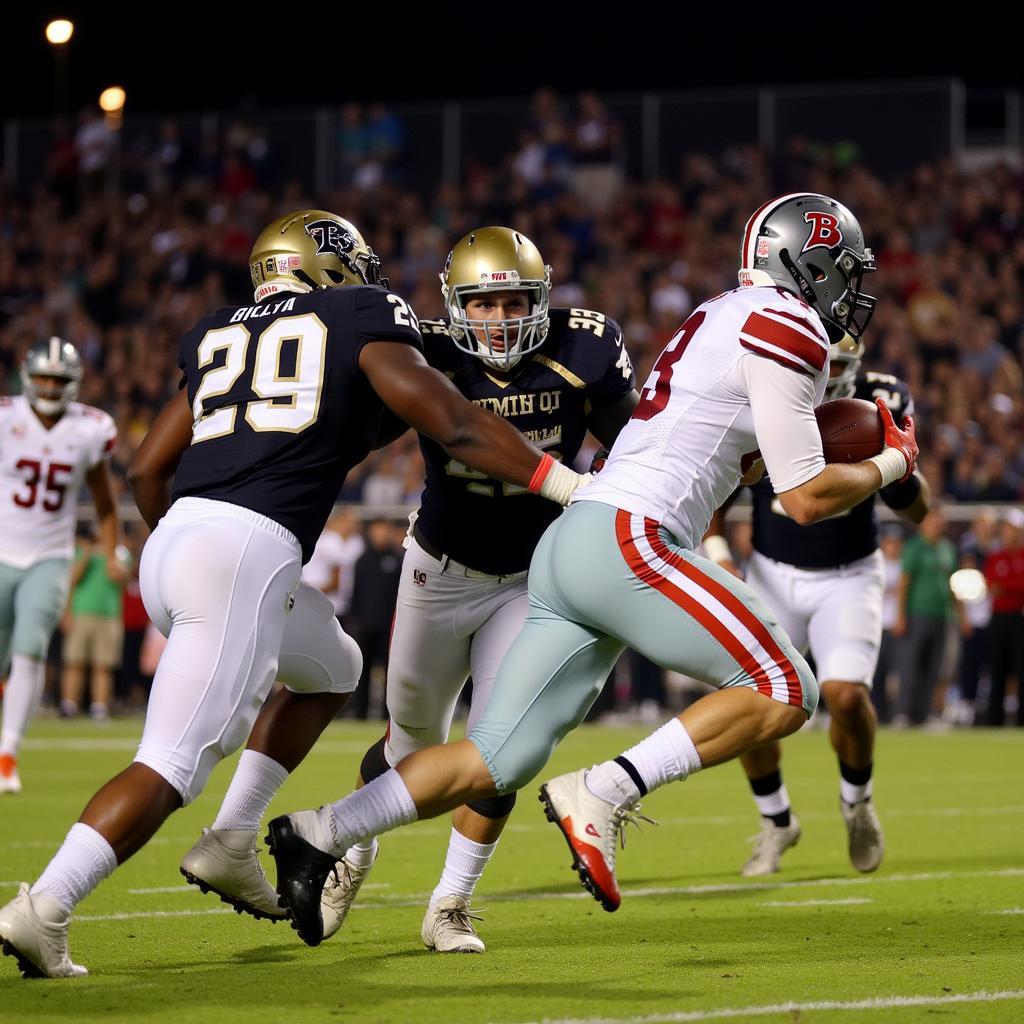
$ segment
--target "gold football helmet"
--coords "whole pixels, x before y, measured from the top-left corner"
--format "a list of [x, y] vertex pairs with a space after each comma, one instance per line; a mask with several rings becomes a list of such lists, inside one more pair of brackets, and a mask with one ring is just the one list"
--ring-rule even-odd
[[[450, 319], [450, 336], [459, 349], [477, 357], [496, 370], [508, 371], [543, 344], [549, 329], [549, 298], [551, 282], [551, 268], [545, 264], [535, 245], [522, 234], [508, 227], [484, 227], [468, 234], [458, 242], [448, 256], [443, 272], [440, 276], [442, 293]], [[530, 297], [530, 314], [520, 318], [493, 320], [469, 318], [465, 308], [468, 300], [487, 292], [526, 291]], [[501, 329], [501, 338], [492, 340], [492, 333]]]
[[830, 367], [841, 366], [840, 372], [835, 373], [830, 369], [830, 376], [825, 393], [826, 400], [850, 397], [854, 395], [856, 378], [865, 349], [864, 344], [845, 332], [841, 339], [830, 346]]
[[255, 242], [250, 257], [250, 269], [257, 302], [278, 291], [308, 291], [345, 285], [388, 284], [382, 275], [380, 260], [352, 223], [333, 213], [319, 210], [298, 210], [275, 220], [263, 230]]

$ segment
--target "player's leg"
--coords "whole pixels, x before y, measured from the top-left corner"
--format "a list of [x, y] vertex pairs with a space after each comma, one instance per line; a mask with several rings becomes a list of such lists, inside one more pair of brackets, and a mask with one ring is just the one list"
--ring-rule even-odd
[[870, 695], [881, 641], [884, 568], [880, 551], [843, 569], [823, 587], [809, 626], [810, 645], [819, 671], [822, 695], [830, 715], [830, 740], [838, 760], [840, 779], [840, 808], [847, 827], [850, 861], [859, 872], [876, 870], [884, 854], [884, 840], [872, 798], [872, 780], [877, 717]]
[[275, 892], [262, 871], [256, 849], [259, 825], [272, 799], [341, 708], [358, 682], [363, 658], [354, 640], [342, 631], [328, 598], [304, 582], [295, 593], [294, 605], [285, 622], [277, 676], [286, 685], [267, 701], [257, 718], [215, 820], [184, 857], [179, 868], [188, 881], [214, 893], [241, 911], [274, 921], [284, 917]]
[[[6, 687], [0, 693], [5, 698], [0, 704], [0, 794], [21, 792], [21, 783], [17, 767], [16, 753], [20, 740], [21, 730], [14, 728], [13, 704], [8, 704]], [[14, 624], [14, 596], [23, 571], [0, 562], [0, 672], [5, 678], [9, 676], [10, 666], [10, 648]], [[5, 752], [8, 746], [13, 747], [14, 753]]]
[[[476, 800], [455, 810], [452, 819], [452, 829], [442, 874], [432, 894], [420, 934], [427, 946], [440, 952], [484, 952], [486, 947], [473, 925], [468, 911], [478, 882], [495, 851], [502, 831], [515, 803], [515, 792]], [[470, 655], [473, 689], [467, 732], [471, 731], [480, 720], [488, 704], [500, 663], [524, 625], [529, 609], [529, 597], [525, 579], [517, 582], [483, 584], [492, 594], [481, 600], [501, 601], [473, 635]]]
[[[740, 760], [761, 817], [760, 829], [754, 839], [754, 848], [740, 872], [744, 877], [758, 877], [778, 871], [782, 855], [799, 841], [801, 834], [800, 824], [793, 813], [781, 769], [782, 752], [779, 743], [773, 742], [741, 755]], [[813, 574], [770, 559], [754, 552], [747, 566], [746, 581], [778, 618], [779, 623], [795, 646], [802, 651], [806, 649], [808, 624], [816, 595]]]
[[323, 924], [318, 903], [314, 903], [317, 877], [325, 878], [334, 866], [334, 857], [353, 843], [421, 818], [433, 817], [469, 801], [518, 789], [539, 771], [560, 739], [583, 720], [623, 648], [621, 642], [564, 618], [541, 599], [557, 600], [537, 571], [553, 542], [553, 526], [542, 540], [534, 556], [530, 578], [531, 614], [501, 666], [486, 712], [468, 740], [419, 750], [345, 799], [320, 809], [281, 816], [270, 823], [271, 847], [278, 865], [278, 890], [291, 909], [301, 937], [312, 946], [321, 941]]
[[108, 718], [113, 704], [115, 671], [120, 665], [124, 639], [123, 626], [120, 617], [96, 616], [94, 624], [93, 645], [91, 661], [92, 675], [89, 714], [94, 721], [102, 722]]
[[[610, 509], [614, 521], [606, 516], [604, 531], [612, 531], [620, 579], [597, 592], [587, 574], [572, 573], [572, 566], [560, 563], [562, 548], [555, 555], [555, 569], [561, 593], [582, 615], [604, 629], [616, 622], [617, 636], [656, 663], [721, 686], [613, 761], [551, 780], [541, 788], [550, 819], [558, 823], [568, 841], [583, 882], [609, 911], [618, 907], [619, 895], [614, 873], [616, 840], [646, 792], [796, 731], [816, 705], [817, 689], [808, 667], [768, 609], [749, 587], [712, 563], [679, 546], [655, 522]], [[594, 548], [609, 547], [607, 536]]]
[[20, 790], [16, 759], [23, 738], [40, 702], [44, 684], [46, 655], [51, 637], [67, 596], [69, 565], [65, 559], [44, 559], [23, 572], [14, 587], [12, 595], [14, 624], [11, 636], [11, 665], [4, 696], [2, 724], [0, 728], [0, 791], [16, 792]]
[[[446, 741], [460, 693], [469, 672], [470, 639], [479, 619], [466, 606], [472, 595], [488, 584], [444, 573], [442, 563], [426, 553], [413, 539], [404, 556], [391, 639], [386, 690], [388, 725], [384, 738], [366, 750], [354, 788], [358, 789], [389, 771], [394, 765], [413, 752]], [[322, 909], [325, 939], [342, 927], [361, 886], [376, 860], [379, 848], [375, 834], [348, 846], [323, 890]]]
[[31, 890], [26, 887], [0, 913], [0, 936], [19, 959], [21, 968], [52, 977], [85, 973], [68, 959], [67, 927], [72, 909], [117, 867], [143, 845], [172, 811], [198, 794], [215, 764], [245, 740], [274, 678], [288, 601], [299, 583], [300, 555], [297, 543], [262, 517], [201, 502], [172, 508], [148, 541], [141, 564], [140, 583], [149, 616], [170, 636], [155, 677], [142, 738], [134, 763], [99, 790]]

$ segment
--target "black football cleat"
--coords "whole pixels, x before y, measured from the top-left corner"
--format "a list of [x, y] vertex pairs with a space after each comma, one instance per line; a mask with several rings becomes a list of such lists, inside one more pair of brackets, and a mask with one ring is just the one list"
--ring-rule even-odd
[[[324, 927], [321, 909], [321, 897], [327, 877], [335, 868], [337, 857], [319, 849], [298, 835], [293, 824], [293, 815], [282, 815], [270, 821], [265, 841], [277, 865], [277, 890], [280, 906], [286, 909], [292, 926], [307, 945], [318, 946], [324, 938]], [[299, 814], [315, 814], [310, 810]]]

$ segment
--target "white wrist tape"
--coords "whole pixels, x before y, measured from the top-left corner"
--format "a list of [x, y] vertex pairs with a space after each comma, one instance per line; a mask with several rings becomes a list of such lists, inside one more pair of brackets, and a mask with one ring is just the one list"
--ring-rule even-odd
[[703, 542], [704, 552], [709, 559], [717, 564], [734, 561], [728, 543], [725, 538], [719, 535], [711, 535], [704, 538]]
[[899, 449], [891, 447], [885, 447], [881, 453], [866, 460], [874, 464], [878, 469], [882, 478], [882, 488], [900, 480], [906, 475], [908, 467], [906, 456]]
[[580, 474], [556, 461], [549, 469], [539, 491], [540, 495], [563, 506], [568, 504], [573, 494], [579, 487], [584, 486], [593, 479], [592, 474]]

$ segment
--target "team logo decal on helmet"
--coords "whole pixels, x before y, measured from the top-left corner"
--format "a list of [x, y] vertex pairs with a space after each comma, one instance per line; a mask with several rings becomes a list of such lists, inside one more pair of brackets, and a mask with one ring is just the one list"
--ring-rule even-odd
[[811, 230], [807, 240], [803, 246], [802, 253], [806, 253], [809, 249], [820, 247], [831, 249], [842, 244], [843, 240], [843, 233], [840, 227], [838, 217], [828, 212], [811, 210], [804, 213], [804, 221], [811, 225]]
[[319, 220], [306, 225], [306, 231], [317, 244], [317, 256], [332, 253], [339, 256], [350, 253], [356, 246], [356, 239], [338, 223], [330, 220]]

